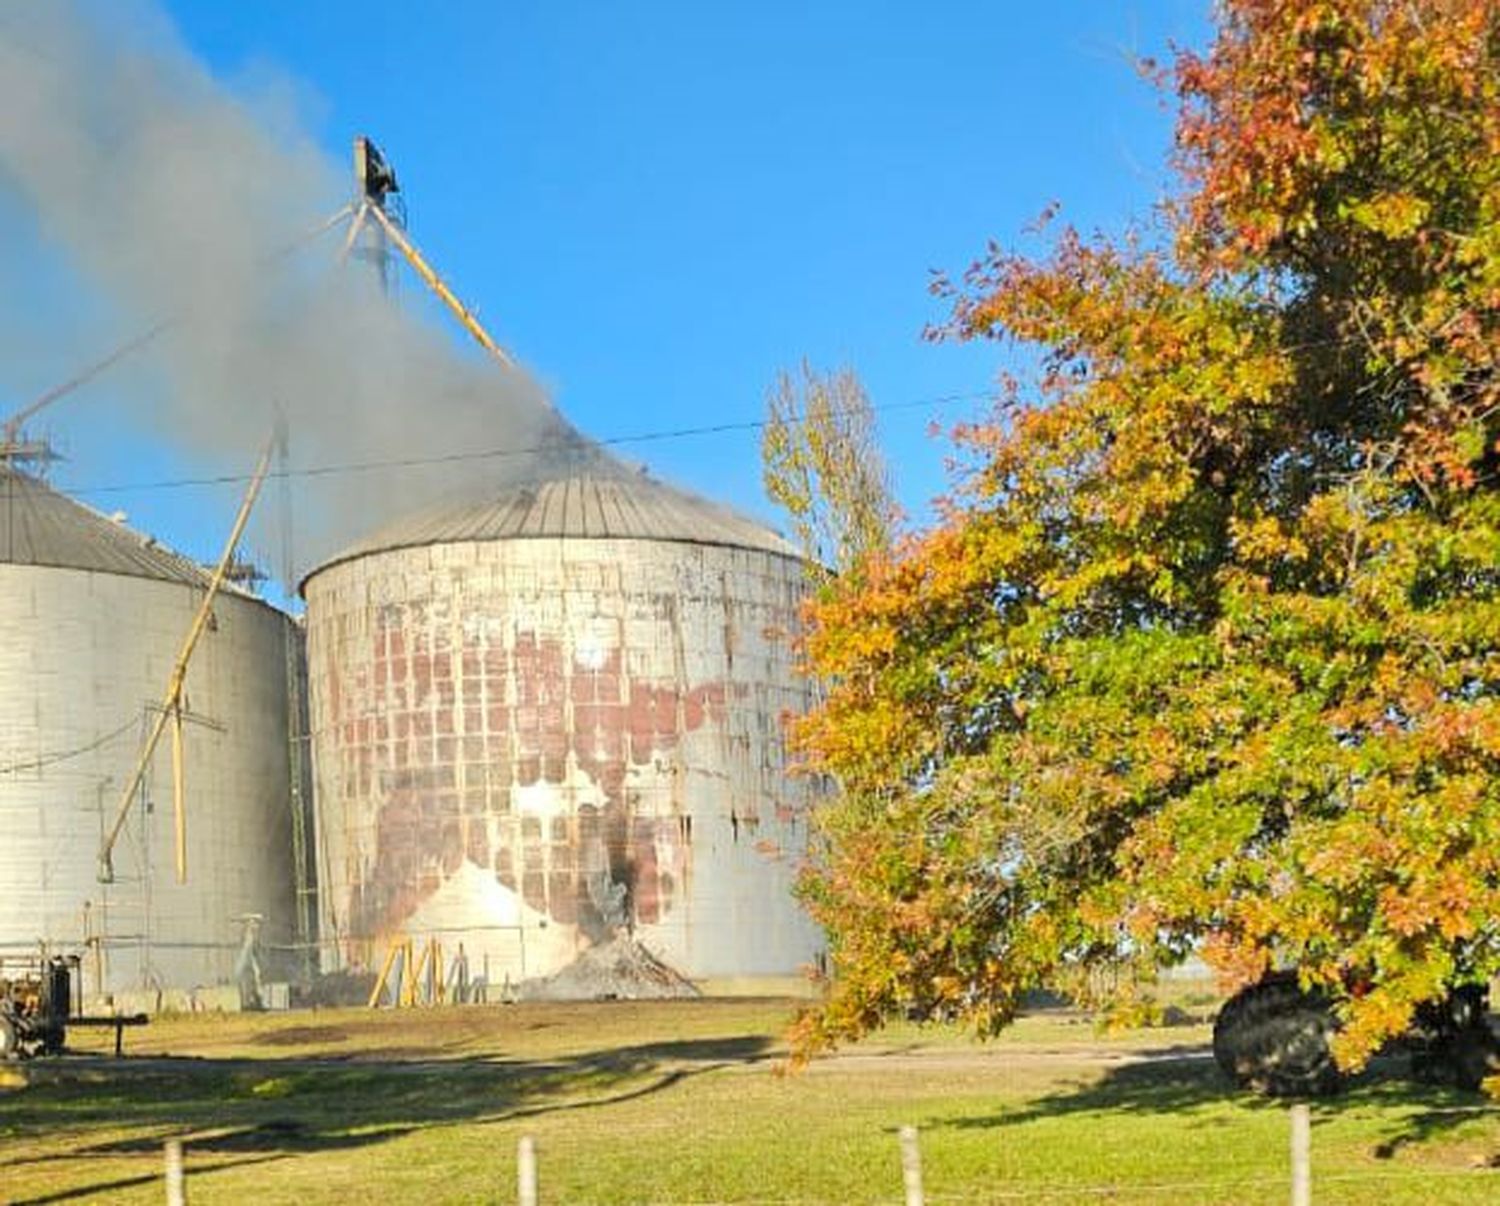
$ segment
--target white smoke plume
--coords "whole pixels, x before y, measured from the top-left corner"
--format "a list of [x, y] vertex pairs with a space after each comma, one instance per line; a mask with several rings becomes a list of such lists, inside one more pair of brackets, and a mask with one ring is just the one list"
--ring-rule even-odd
[[[359, 463], [484, 448], [559, 448], [549, 457], [514, 457], [445, 465], [440, 472], [340, 473], [300, 491], [296, 516], [299, 570], [390, 519], [452, 493], [491, 490], [505, 481], [545, 474], [560, 462], [591, 454], [526, 374], [456, 352], [457, 329], [439, 330], [390, 303], [363, 264], [337, 265], [341, 231], [270, 267], [267, 258], [349, 202], [350, 170], [285, 121], [275, 122], [215, 81], [149, 4], [0, 0], [0, 209], [64, 259], [87, 305], [108, 304], [123, 332], [169, 318], [178, 324], [136, 357], [143, 363], [115, 376], [133, 417], [215, 468], [247, 464], [266, 437], [278, 405], [288, 417], [296, 465]], [[0, 325], [27, 330], [28, 256], [0, 256]], [[0, 392], [9, 397], [35, 383], [0, 366]], [[75, 364], [105, 349], [80, 345]]]

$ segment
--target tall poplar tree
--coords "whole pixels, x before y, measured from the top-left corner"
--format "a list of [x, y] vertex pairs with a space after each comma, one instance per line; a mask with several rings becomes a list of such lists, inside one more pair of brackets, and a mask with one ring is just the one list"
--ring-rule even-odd
[[879, 446], [874, 409], [860, 378], [849, 368], [821, 375], [804, 360], [798, 376], [782, 371], [767, 396], [767, 418], [761, 442], [763, 481], [768, 496], [788, 515], [796, 541], [815, 577], [854, 571], [866, 556], [889, 547], [898, 518], [889, 473]]

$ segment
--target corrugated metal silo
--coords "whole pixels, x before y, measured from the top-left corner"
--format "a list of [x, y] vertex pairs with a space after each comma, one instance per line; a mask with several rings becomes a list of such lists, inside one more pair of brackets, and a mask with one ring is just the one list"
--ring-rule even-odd
[[0, 953], [34, 952], [40, 940], [67, 951], [94, 937], [97, 953], [83, 961], [87, 989], [190, 988], [233, 979], [247, 915], [260, 914], [267, 943], [286, 943], [291, 933], [293, 898], [288, 788], [287, 617], [261, 601], [231, 590], [214, 603], [214, 623], [200, 643], [188, 672], [185, 772], [189, 842], [187, 884], [175, 882], [170, 755], [163, 744], [114, 852], [115, 882], [98, 883], [98, 851], [208, 579], [200, 567], [17, 471], [0, 464]]
[[324, 934], [343, 940], [337, 959], [368, 967], [399, 934], [439, 937], [450, 952], [463, 942], [473, 972], [520, 982], [555, 972], [591, 945], [627, 932], [682, 975], [703, 981], [788, 976], [817, 957], [823, 941], [789, 891], [804, 850], [808, 783], [785, 776], [782, 717], [806, 704], [807, 684], [794, 673], [789, 639], [806, 586], [802, 562], [778, 535], [742, 517], [640, 475], [593, 472], [506, 490], [486, 503], [439, 510], [391, 526], [313, 572], [304, 583]]

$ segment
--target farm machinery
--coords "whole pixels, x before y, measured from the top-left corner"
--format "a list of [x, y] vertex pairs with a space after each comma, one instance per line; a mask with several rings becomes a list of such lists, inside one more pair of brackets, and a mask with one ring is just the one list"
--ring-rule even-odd
[[43, 956], [21, 960], [0, 958], [0, 1060], [21, 1059], [41, 1055], [58, 1055], [64, 1051], [68, 1026], [114, 1028], [116, 1056], [121, 1054], [124, 1028], [143, 1025], [149, 1020], [144, 1014], [96, 1016], [84, 1016], [74, 1001], [74, 976], [78, 962], [76, 958]]
[[[1320, 993], [1302, 988], [1294, 971], [1275, 972], [1231, 998], [1221, 1010], [1214, 1025], [1213, 1052], [1219, 1067], [1235, 1084], [1274, 1096], [1325, 1096], [1341, 1090], [1346, 1079], [1332, 1057], [1331, 1042], [1338, 1025], [1331, 1001]], [[1394, 1046], [1408, 1057], [1414, 1078], [1476, 1091], [1486, 1078], [1500, 1073], [1500, 1039], [1490, 1021], [1488, 987], [1480, 983], [1456, 986], [1444, 1000], [1421, 1006], [1406, 1033]]]
[[0, 963], [0, 1058], [11, 1059], [32, 1055], [60, 1053], [64, 1046], [67, 1022], [72, 1011], [70, 969], [67, 961], [58, 957], [20, 963]]

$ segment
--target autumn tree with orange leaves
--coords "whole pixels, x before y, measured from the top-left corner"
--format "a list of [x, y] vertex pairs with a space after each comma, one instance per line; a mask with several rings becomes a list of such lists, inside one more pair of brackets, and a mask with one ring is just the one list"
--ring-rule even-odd
[[1352, 1069], [1452, 986], [1500, 974], [1500, 32], [1500, 0], [1221, 0], [1214, 43], [1155, 72], [1177, 101], [1175, 192], [1152, 231], [1116, 243], [1063, 232], [1042, 260], [996, 252], [942, 289], [953, 308], [941, 338], [1010, 340], [1039, 351], [1039, 380], [1012, 386], [991, 418], [955, 433], [972, 467], [937, 526], [828, 587], [812, 607], [805, 655], [827, 698], [794, 732], [804, 761], [843, 788], [823, 812], [805, 898], [829, 932], [835, 973], [826, 1000], [799, 1024], [804, 1053], [865, 1033], [896, 1012], [964, 1017], [984, 1033], [1008, 1023], [1024, 990], [1047, 986], [1129, 1013], [1155, 971], [1198, 952], [1233, 986], [1290, 965], [1336, 1000], [1343, 1024], [1334, 1053]]

